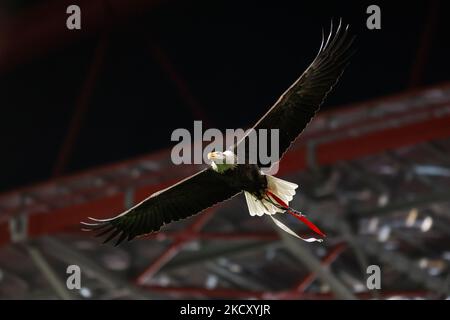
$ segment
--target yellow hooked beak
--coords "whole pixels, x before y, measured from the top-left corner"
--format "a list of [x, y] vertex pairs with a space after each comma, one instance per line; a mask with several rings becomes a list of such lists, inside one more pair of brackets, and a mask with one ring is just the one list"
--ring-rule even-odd
[[216, 158], [216, 152], [209, 152], [207, 156], [209, 160], [212, 160]]

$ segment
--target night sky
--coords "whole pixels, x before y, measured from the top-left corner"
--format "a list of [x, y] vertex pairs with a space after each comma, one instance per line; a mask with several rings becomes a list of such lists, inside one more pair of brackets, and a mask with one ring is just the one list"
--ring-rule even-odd
[[[328, 29], [331, 18], [341, 17], [352, 26], [351, 30], [357, 35], [357, 52], [339, 84], [324, 105], [325, 110], [409, 89], [423, 30], [430, 26], [427, 22], [431, 1], [402, 2], [358, 1], [274, 1], [270, 2], [248, 1], [245, 5], [240, 1], [171, 1], [146, 12], [142, 12], [129, 22], [112, 28], [106, 40], [106, 53], [65, 172], [69, 173], [99, 165], [126, 159], [172, 146], [170, 135], [175, 128], [192, 128], [195, 118], [190, 105], [195, 105], [210, 126], [221, 129], [247, 127], [254, 123], [278, 97], [304, 70], [316, 54], [320, 44], [322, 26]], [[90, 65], [99, 37], [95, 34], [4, 70], [0, 70], [1, 123], [0, 136], [2, 151], [0, 174], [0, 190], [4, 191], [51, 178], [54, 167]], [[421, 86], [448, 81], [450, 77], [450, 29], [446, 13], [450, 11], [450, 4], [441, 0], [434, 30], [429, 38], [430, 49], [424, 59], [424, 71], [417, 84]], [[0, 7], [2, 16], [12, 19], [26, 10], [31, 10], [45, 1], [21, 2], [6, 1]], [[382, 30], [366, 29], [366, 9], [369, 4], [379, 4], [382, 14]], [[35, 46], [41, 45], [37, 36]]]

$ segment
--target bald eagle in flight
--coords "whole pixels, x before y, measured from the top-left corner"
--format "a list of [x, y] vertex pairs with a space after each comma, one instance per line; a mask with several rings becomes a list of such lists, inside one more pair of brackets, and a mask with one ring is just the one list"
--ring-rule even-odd
[[[91, 219], [90, 223], [83, 223], [86, 229], [96, 231], [98, 236], [105, 236], [107, 242], [117, 237], [116, 246], [125, 240], [131, 240], [135, 237], [158, 231], [165, 224], [192, 216], [210, 207], [244, 192], [250, 215], [255, 216], [269, 215], [277, 226], [294, 236], [309, 242], [323, 240], [314, 238], [303, 239], [273, 216], [278, 213], [288, 213], [300, 220], [321, 237], [326, 237], [320, 230], [301, 213], [289, 207], [289, 203], [293, 198], [297, 185], [263, 173], [259, 161], [255, 164], [237, 162], [237, 147], [248, 142], [248, 136], [244, 136], [239, 142], [224, 152], [212, 152], [207, 155], [211, 162], [209, 167], [163, 190], [158, 191], [128, 210], [110, 219]], [[319, 109], [327, 95], [337, 83], [352, 55], [351, 46], [355, 37], [348, 38], [348, 25], [344, 28], [340, 22], [335, 31], [332, 22], [329, 35], [325, 38], [322, 29], [322, 41], [318, 54], [306, 70], [287, 90], [252, 129], [279, 129], [279, 153], [281, 158], [311, 120]]]

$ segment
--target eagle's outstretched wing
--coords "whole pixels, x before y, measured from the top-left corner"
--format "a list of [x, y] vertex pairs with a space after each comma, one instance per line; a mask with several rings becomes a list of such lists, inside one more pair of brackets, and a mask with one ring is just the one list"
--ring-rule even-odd
[[[333, 29], [333, 23], [331, 23], [331, 30], [326, 40], [322, 30], [322, 43], [318, 53], [314, 60], [301, 76], [296, 80], [260, 120], [253, 127], [258, 135], [258, 129], [279, 129], [279, 153], [280, 159], [294, 141], [301, 133], [317, 112], [324, 101], [327, 95], [337, 83], [352, 55], [351, 46], [355, 37], [349, 39], [348, 30], [348, 25], [344, 28], [341, 20], [335, 32]], [[245, 154], [248, 162], [250, 145], [248, 140], [249, 136], [245, 136], [234, 147], [235, 154], [241, 154], [238, 148], [245, 147]], [[267, 166], [258, 159], [259, 155], [253, 155], [258, 161], [258, 165], [262, 167]], [[271, 154], [270, 143], [268, 145], [268, 155]]]
[[131, 240], [137, 236], [147, 234], [159, 230], [162, 225], [178, 220], [186, 218], [200, 212], [218, 203], [228, 199], [239, 193], [241, 190], [231, 187], [222, 179], [220, 174], [209, 168], [199, 172], [173, 185], [166, 189], [156, 192], [146, 199], [130, 209], [115, 217], [108, 219], [97, 219], [91, 218], [91, 223], [82, 223], [87, 229], [96, 231], [98, 236], [106, 236], [105, 243], [117, 237], [116, 246], [126, 239]]

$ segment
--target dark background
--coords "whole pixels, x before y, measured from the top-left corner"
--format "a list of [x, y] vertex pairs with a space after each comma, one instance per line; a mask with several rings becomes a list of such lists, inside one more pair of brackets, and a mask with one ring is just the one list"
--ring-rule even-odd
[[[258, 1], [168, 1], [156, 5], [150, 10], [139, 11], [129, 20], [119, 19], [120, 10], [107, 8], [108, 26], [99, 32], [86, 30], [82, 8], [83, 37], [68, 41], [61, 40], [61, 46], [44, 51], [47, 38], [38, 34], [32, 40], [33, 53], [26, 59], [15, 59], [13, 54], [0, 50], [0, 59], [17, 62], [0, 64], [0, 98], [1, 112], [0, 141], [2, 148], [0, 172], [0, 190], [6, 190], [86, 168], [129, 158], [171, 146], [170, 135], [175, 128], [192, 128], [194, 119], [204, 119], [207, 126], [223, 129], [245, 127], [254, 123], [278, 97], [303, 71], [315, 56], [320, 44], [322, 27], [329, 28], [330, 19], [342, 17], [357, 36], [357, 52], [338, 86], [324, 105], [325, 110], [394, 93], [416, 87], [449, 80], [449, 23], [445, 13], [450, 12], [450, 5], [443, 1], [390, 2], [374, 1], [277, 1], [263, 3]], [[45, 0], [23, 1], [1, 1], [0, 18], [8, 23], [42, 6]], [[21, 24], [8, 24], [9, 43], [19, 43], [22, 34], [16, 31], [53, 20], [52, 11], [42, 10], [41, 18], [34, 20], [21, 19]], [[366, 7], [371, 4], [379, 4], [382, 14], [382, 30], [366, 29]], [[79, 31], [68, 31], [65, 26], [65, 8], [61, 3], [60, 28], [69, 38]], [[97, 66], [97, 76], [89, 83], [91, 65]], [[65, 144], [67, 149], [63, 161], [59, 155]], [[72, 138], [67, 144], [67, 133], [72, 125]]]

